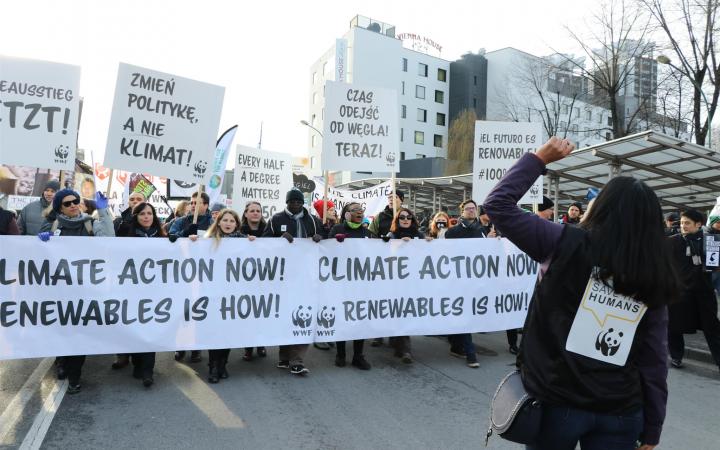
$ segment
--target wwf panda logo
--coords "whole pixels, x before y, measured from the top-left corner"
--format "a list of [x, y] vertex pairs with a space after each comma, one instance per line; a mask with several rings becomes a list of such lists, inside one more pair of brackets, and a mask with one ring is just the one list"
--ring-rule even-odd
[[54, 153], [56, 157], [62, 160], [66, 160], [69, 155], [69, 147], [66, 145], [59, 145], [59, 146], [55, 148]]
[[623, 336], [623, 331], [615, 332], [613, 328], [610, 328], [606, 331], [601, 331], [597, 337], [595, 347], [605, 356], [614, 356], [617, 352], [621, 344], [621, 339]]
[[390, 164], [394, 164], [396, 157], [394, 152], [390, 152], [386, 157], [386, 161]]
[[203, 175], [206, 172], [207, 168], [207, 162], [203, 160], [200, 160], [195, 163], [194, 168], [195, 172], [199, 175]]
[[302, 328], [306, 328], [310, 327], [312, 320], [312, 316], [311, 307], [304, 308], [301, 304], [298, 308], [293, 311], [292, 316], [292, 321], [295, 326]]
[[321, 310], [317, 313], [317, 323], [325, 329], [329, 329], [333, 327], [335, 322], [335, 307], [328, 308], [327, 306], [323, 306]]
[[538, 195], [539, 191], [538, 187], [535, 185], [533, 185], [530, 189], [531, 194], [534, 196]]

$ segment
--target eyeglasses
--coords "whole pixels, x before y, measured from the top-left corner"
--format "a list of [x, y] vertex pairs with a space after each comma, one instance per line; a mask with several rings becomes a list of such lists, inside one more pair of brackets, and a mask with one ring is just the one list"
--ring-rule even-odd
[[74, 204], [74, 205], [78, 205], [80, 203], [80, 199], [79, 198], [75, 198], [75, 199], [62, 202], [62, 206], [67, 208]]
[[398, 219], [401, 220], [412, 220], [413, 218], [413, 216], [411, 215], [398, 215]]

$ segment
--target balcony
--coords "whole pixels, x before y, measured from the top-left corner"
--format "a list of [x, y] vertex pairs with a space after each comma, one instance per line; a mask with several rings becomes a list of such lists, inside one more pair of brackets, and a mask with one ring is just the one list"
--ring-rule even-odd
[[395, 38], [395, 26], [376, 20], [364, 16], [358, 15], [351, 20], [350, 24], [350, 28], [356, 27], [365, 29], [379, 33], [385, 35], [389, 37]]

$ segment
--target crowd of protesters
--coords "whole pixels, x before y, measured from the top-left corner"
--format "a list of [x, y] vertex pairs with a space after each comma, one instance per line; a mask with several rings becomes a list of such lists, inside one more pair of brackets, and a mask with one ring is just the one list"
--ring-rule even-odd
[[[48, 182], [41, 198], [16, 213], [0, 208], [0, 235], [35, 235], [45, 242], [53, 236], [105, 236], [176, 239], [212, 239], [217, 246], [226, 238], [282, 238], [291, 243], [296, 239], [333, 239], [340, 243], [347, 239], [415, 240], [508, 238], [543, 266], [521, 341], [518, 345], [520, 330], [507, 330], [508, 352], [517, 354], [525, 388], [548, 406], [543, 424], [550, 431], [535, 448], [560, 448], [566, 443], [584, 439], [607, 415], [630, 412], [632, 417], [644, 418], [644, 425], [618, 433], [636, 437], [641, 431], [648, 449], [657, 443], [665, 408], [667, 367], [683, 368], [684, 335], [702, 330], [715, 363], [720, 367], [720, 321], [717, 316], [720, 273], [705, 267], [704, 235], [720, 234], [720, 215], [706, 216], [694, 209], [668, 214], [663, 225], [658, 201], [651, 189], [628, 176], [612, 180], [591, 204], [573, 203], [557, 221], [553, 220], [554, 203], [546, 196], [533, 212], [517, 208], [516, 203], [547, 163], [562, 158], [571, 146], [565, 141], [551, 140], [534, 155], [525, 155], [492, 192], [483, 206], [471, 199], [461, 202], [457, 218], [444, 211], [436, 212], [423, 227], [416, 213], [404, 205], [404, 192], [397, 190], [389, 196], [386, 208], [370, 219], [361, 203], [349, 202], [338, 212], [332, 202], [319, 200], [306, 208], [304, 193], [294, 188], [286, 194], [286, 209], [264, 221], [260, 202], [248, 202], [241, 214], [220, 203], [211, 204], [207, 193], [198, 193], [178, 204], [173, 216], [163, 223], [142, 193], [130, 193], [127, 207], [113, 222], [106, 197], [99, 193], [88, 203], [74, 189], [62, 189], [57, 181]], [[568, 308], [564, 299], [580, 296], [590, 273], [609, 284], [619, 293], [632, 296], [649, 307], [647, 324], [638, 332], [648, 345], [634, 341], [633, 364], [598, 373], [590, 379], [579, 376], [604, 367], [558, 347], [567, 337], [577, 306]], [[146, 387], [152, 386], [155, 353], [118, 354], [111, 368], [120, 370], [132, 363], [132, 375]], [[310, 373], [304, 362], [309, 344], [279, 346], [277, 367], [299, 376]], [[68, 394], [78, 393], [85, 355], [57, 357], [56, 377], [69, 380]], [[468, 368], [480, 367], [471, 333], [447, 336], [450, 355], [464, 359]], [[209, 349], [207, 382], [216, 383], [228, 377], [227, 365], [231, 349]], [[393, 336], [387, 341], [398, 359], [412, 365], [411, 336]], [[372, 369], [366, 358], [364, 340], [354, 340], [350, 365], [363, 371]], [[346, 342], [314, 344], [322, 351], [336, 346], [335, 365], [342, 368], [348, 363]], [[560, 434], [562, 414], [592, 411], [594, 415], [586, 422], [578, 422]], [[203, 360], [200, 350], [185, 349], [176, 351], [175, 360], [182, 361], [189, 350], [191, 364]], [[265, 347], [243, 349], [242, 360], [268, 356]], [[608, 387], [614, 380], [636, 380], [622, 385], [624, 392]], [[651, 269], [665, 277], [648, 287]], [[625, 208], [636, 208], [623, 223], [617, 216]], [[371, 341], [373, 347], [385, 345], [383, 336]]]

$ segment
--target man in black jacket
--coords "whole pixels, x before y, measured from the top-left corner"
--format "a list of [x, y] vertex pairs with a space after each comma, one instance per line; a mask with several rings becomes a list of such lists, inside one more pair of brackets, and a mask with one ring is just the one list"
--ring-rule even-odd
[[132, 222], [132, 212], [135, 207], [146, 200], [144, 194], [137, 192], [131, 192], [128, 198], [128, 207], [122, 212], [120, 216], [114, 219], [113, 224], [116, 236], [125, 236], [129, 227]]
[[373, 238], [380, 238], [386, 235], [390, 230], [394, 216], [393, 205], [397, 211], [401, 207], [404, 200], [404, 191], [397, 190], [388, 196], [388, 204], [385, 209], [375, 216], [368, 228]]
[[[319, 219], [311, 214], [304, 206], [304, 197], [301, 191], [293, 187], [286, 195], [286, 209], [270, 218], [262, 237], [282, 237], [292, 243], [295, 238], [312, 238], [316, 243], [324, 238], [325, 229]], [[290, 369], [291, 374], [301, 376], [310, 372], [303, 364], [303, 358], [309, 346], [308, 344], [298, 344], [294, 345], [279, 345], [279, 361], [277, 367], [283, 369]]]

